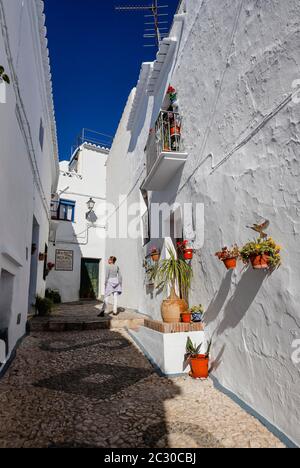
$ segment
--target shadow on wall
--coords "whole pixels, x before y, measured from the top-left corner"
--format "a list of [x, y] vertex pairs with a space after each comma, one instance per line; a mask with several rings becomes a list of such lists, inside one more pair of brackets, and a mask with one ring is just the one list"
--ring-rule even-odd
[[235, 292], [227, 304], [224, 311], [224, 317], [217, 330], [217, 335], [221, 335], [227, 330], [236, 328], [247, 312], [257, 295], [265, 279], [268, 275], [268, 272], [261, 270], [253, 270], [250, 266], [245, 272], [238, 284]]
[[148, 107], [148, 103], [149, 99], [148, 96], [145, 96], [142, 103], [141, 109], [139, 110], [138, 119], [136, 119], [137, 124], [135, 124], [131, 136], [130, 144], [129, 145], [128, 152], [132, 153], [135, 149], [140, 136], [145, 124], [147, 113]]
[[233, 271], [228, 271], [223, 280], [219, 290], [215, 296], [215, 297], [209, 306], [205, 315], [205, 321], [206, 325], [208, 325], [216, 320], [224, 305], [227, 299], [230, 290]]

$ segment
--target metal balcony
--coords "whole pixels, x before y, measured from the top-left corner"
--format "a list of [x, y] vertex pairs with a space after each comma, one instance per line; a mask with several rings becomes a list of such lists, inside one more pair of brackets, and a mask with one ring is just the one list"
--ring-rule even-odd
[[179, 113], [168, 111], [161, 111], [155, 126], [150, 133], [146, 149], [147, 169], [147, 177], [143, 184], [142, 189], [150, 191], [161, 191], [165, 190], [178, 171], [183, 167], [187, 159], [188, 155], [184, 150], [181, 132], [182, 130], [182, 118]]

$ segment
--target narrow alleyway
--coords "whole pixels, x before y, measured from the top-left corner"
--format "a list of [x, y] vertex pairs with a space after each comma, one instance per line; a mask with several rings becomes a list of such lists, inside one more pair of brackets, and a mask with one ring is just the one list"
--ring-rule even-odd
[[228, 398], [213, 388], [211, 381], [199, 382], [186, 377], [168, 379], [160, 377], [123, 331], [111, 330], [92, 330], [57, 333], [35, 332], [25, 339], [12, 366], [0, 383], [0, 447], [70, 447], [145, 448], [244, 447], [282, 447], [281, 443], [256, 420], [244, 412]]

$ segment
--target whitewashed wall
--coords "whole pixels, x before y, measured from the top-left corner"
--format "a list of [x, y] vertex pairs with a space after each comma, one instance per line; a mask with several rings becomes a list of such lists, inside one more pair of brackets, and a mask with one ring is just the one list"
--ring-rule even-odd
[[[0, 328], [9, 326], [9, 356], [18, 341], [24, 334], [28, 311], [28, 297], [30, 273], [33, 216], [40, 226], [39, 241], [36, 253], [43, 252], [48, 241], [50, 201], [51, 192], [56, 190], [58, 175], [57, 149], [48, 55], [44, 24], [43, 3], [39, 1], [0, 0], [0, 60], [11, 80], [11, 84], [6, 86], [6, 103], [0, 103], [0, 217], [1, 221], [0, 236], [0, 278], [8, 274], [13, 276], [12, 302], [4, 304], [0, 312]], [[43, 295], [45, 288], [43, 277], [43, 262], [37, 262], [37, 272], [36, 293]], [[39, 141], [40, 122], [42, 118], [44, 129], [44, 144], [42, 150]], [[4, 280], [1, 284], [0, 296], [4, 297], [7, 292]], [[2, 319], [8, 311], [9, 319]]]
[[[300, 445], [300, 420], [299, 375], [300, 368], [291, 359], [293, 341], [300, 336], [299, 291], [300, 270], [299, 223], [299, 150], [300, 106], [289, 98], [294, 91], [292, 82], [300, 78], [300, 39], [299, 30], [300, 4], [295, 0], [258, 2], [253, 0], [219, 0], [203, 1], [189, 0], [182, 2], [179, 13], [184, 15], [183, 31], [178, 35], [176, 22], [170, 36], [178, 39], [178, 48], [174, 56], [173, 67], [155, 92], [154, 108], [150, 97], [147, 108], [140, 104], [139, 130], [135, 149], [126, 153], [129, 137], [125, 130], [129, 109], [125, 111], [119, 132], [116, 137], [108, 169], [108, 185], [114, 188], [107, 199], [116, 198], [122, 170], [127, 180], [125, 190], [133, 187], [136, 173], [128, 168], [127, 160], [134, 158], [136, 167], [144, 158], [143, 150], [149, 129], [149, 118], [155, 119], [169, 80], [178, 92], [181, 112], [184, 118], [184, 140], [189, 157], [183, 172], [161, 193], [153, 193], [152, 201], [200, 202], [205, 204], [205, 243], [193, 261], [195, 276], [190, 303], [203, 303], [208, 310], [207, 315], [208, 334], [213, 335], [213, 357], [216, 361], [214, 374], [220, 382]], [[283, 247], [283, 267], [270, 276], [240, 267], [233, 273], [227, 273], [214, 256], [215, 251], [224, 245], [236, 242], [241, 245], [253, 236], [246, 226], [265, 218], [271, 221], [270, 233]], [[122, 240], [111, 244], [120, 254], [126, 275], [135, 281], [128, 280], [125, 301], [143, 312], [159, 318], [160, 297], [157, 301], [146, 293], [140, 261], [145, 252], [141, 246], [141, 239], [136, 242]], [[130, 193], [130, 199], [138, 197], [138, 186]], [[121, 146], [125, 134], [126, 144]], [[122, 157], [118, 151], [123, 148]]]
[[[69, 200], [76, 202], [74, 223], [64, 221], [60, 221], [56, 234], [56, 241], [55, 246], [51, 241], [49, 252], [49, 261], [55, 263], [55, 250], [70, 250], [74, 252], [74, 265], [72, 273], [52, 270], [47, 279], [47, 288], [59, 290], [62, 297], [62, 302], [76, 302], [79, 298], [81, 271], [81, 258], [100, 259], [99, 286], [99, 298], [104, 292], [105, 245], [105, 222], [103, 218], [105, 214], [106, 196], [106, 165], [108, 150], [85, 144], [78, 149], [78, 172], [69, 172], [69, 164], [66, 160], [60, 163], [60, 173], [58, 189], [62, 199]], [[91, 197], [96, 203], [94, 211], [98, 218], [93, 225], [87, 222], [86, 217], [87, 209], [87, 202]]]

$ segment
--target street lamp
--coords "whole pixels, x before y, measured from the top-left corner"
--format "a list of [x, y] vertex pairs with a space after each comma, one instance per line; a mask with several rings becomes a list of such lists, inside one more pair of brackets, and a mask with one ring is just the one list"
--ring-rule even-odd
[[90, 214], [93, 211], [96, 203], [91, 197], [87, 203], [87, 206]]

